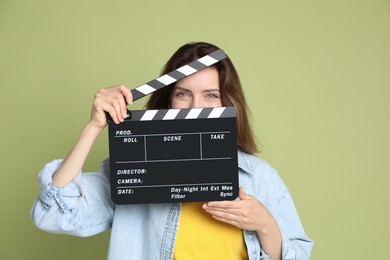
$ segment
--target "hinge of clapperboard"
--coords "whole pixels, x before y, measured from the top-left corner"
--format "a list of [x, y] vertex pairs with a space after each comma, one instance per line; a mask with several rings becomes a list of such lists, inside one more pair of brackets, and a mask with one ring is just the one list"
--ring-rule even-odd
[[[138, 87], [131, 90], [133, 101], [137, 100], [150, 94], [157, 90], [167, 86], [175, 82], [207, 67], [211, 66], [216, 63], [228, 57], [223, 50], [219, 49], [192, 62], [166, 74], [161, 76]], [[132, 112], [128, 111], [129, 119], [131, 119], [131, 113]], [[107, 112], [108, 119], [110, 117]]]

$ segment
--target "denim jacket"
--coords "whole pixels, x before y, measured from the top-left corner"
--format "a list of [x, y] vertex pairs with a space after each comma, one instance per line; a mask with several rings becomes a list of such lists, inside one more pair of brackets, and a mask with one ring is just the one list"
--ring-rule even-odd
[[[131, 259], [172, 259], [181, 210], [181, 203], [114, 205], [110, 198], [109, 171], [109, 164], [108, 160], [103, 161], [98, 173], [82, 173], [66, 187], [60, 188], [51, 185], [52, 176], [62, 161], [54, 160], [46, 165], [39, 174], [40, 193], [33, 206], [31, 213], [34, 223], [41, 229], [53, 233], [67, 234], [84, 237], [94, 235], [111, 228], [111, 235], [108, 259], [114, 260]], [[239, 185], [244, 187], [247, 194], [251, 194], [264, 204], [277, 221], [282, 234], [282, 259], [309, 259], [313, 243], [305, 233], [291, 197], [287, 188], [273, 167], [258, 157], [238, 151], [239, 179]], [[263, 250], [256, 232], [243, 230], [249, 260], [270, 259]]]

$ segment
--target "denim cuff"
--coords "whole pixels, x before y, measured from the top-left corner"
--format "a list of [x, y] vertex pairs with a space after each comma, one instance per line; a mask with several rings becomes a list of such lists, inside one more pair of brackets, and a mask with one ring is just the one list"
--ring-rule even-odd
[[[286, 238], [282, 233], [282, 259], [285, 260], [294, 260], [295, 258], [294, 250], [294, 246], [288, 238]], [[260, 260], [271, 260], [271, 259], [263, 249], [261, 249], [260, 254]]]
[[292, 260], [296, 259], [295, 250], [295, 246], [283, 233], [282, 235], [282, 259], [286, 259], [287, 260], [291, 259]]
[[80, 185], [78, 184], [81, 178], [80, 174], [70, 183], [64, 187], [57, 187], [52, 185], [52, 177], [58, 168], [61, 164], [63, 160], [55, 160], [45, 165], [45, 166], [39, 174], [38, 179], [39, 179], [40, 191], [39, 198], [42, 203], [43, 210], [48, 211], [52, 206], [57, 205], [60, 211], [63, 213], [67, 211], [71, 211], [74, 206], [75, 202], [74, 198], [78, 198], [82, 197], [82, 191]]
[[266, 253], [263, 249], [261, 249], [260, 254], [260, 260], [271, 260], [271, 259]]

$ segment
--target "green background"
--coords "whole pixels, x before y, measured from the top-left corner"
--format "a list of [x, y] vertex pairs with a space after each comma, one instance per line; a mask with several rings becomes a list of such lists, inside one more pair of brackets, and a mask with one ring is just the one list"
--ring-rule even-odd
[[[233, 60], [240, 75], [252, 113], [253, 126], [263, 150], [261, 155], [277, 169], [291, 191], [306, 232], [315, 242], [311, 259], [386, 259], [390, 253], [388, 235], [390, 231], [389, 151], [390, 143], [390, 2], [374, 0], [320, 1], [129, 1], [39, 1], [0, 0], [0, 40], [1, 200], [0, 259], [106, 259], [109, 238], [109, 231], [88, 239], [46, 233], [37, 229], [30, 220], [29, 211], [38, 192], [37, 175], [45, 163], [56, 158], [63, 158], [71, 148], [89, 117], [93, 97], [99, 88], [120, 84], [133, 88], [157, 77], [163, 64], [180, 45], [190, 41], [209, 41], [222, 47]], [[85, 166], [85, 171], [95, 171], [100, 161], [109, 155], [106, 130], [98, 140]], [[145, 100], [136, 101], [135, 108], [142, 108]]]

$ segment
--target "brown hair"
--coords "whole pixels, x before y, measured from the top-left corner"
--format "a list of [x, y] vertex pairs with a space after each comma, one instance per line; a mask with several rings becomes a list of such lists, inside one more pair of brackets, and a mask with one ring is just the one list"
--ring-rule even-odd
[[[239, 77], [231, 60], [228, 57], [212, 66], [218, 69], [221, 100], [222, 106], [235, 106], [237, 113], [237, 144], [239, 149], [247, 153], [252, 154], [258, 152], [252, 130], [250, 126], [247, 113], [248, 109], [240, 82]], [[209, 54], [219, 49], [217, 46], [204, 42], [187, 43], [179, 48], [168, 61], [163, 68], [161, 75], [166, 74], [197, 59]], [[169, 86], [159, 89], [152, 94], [146, 105], [146, 109], [169, 109], [171, 106], [171, 95], [176, 83], [174, 83]]]

